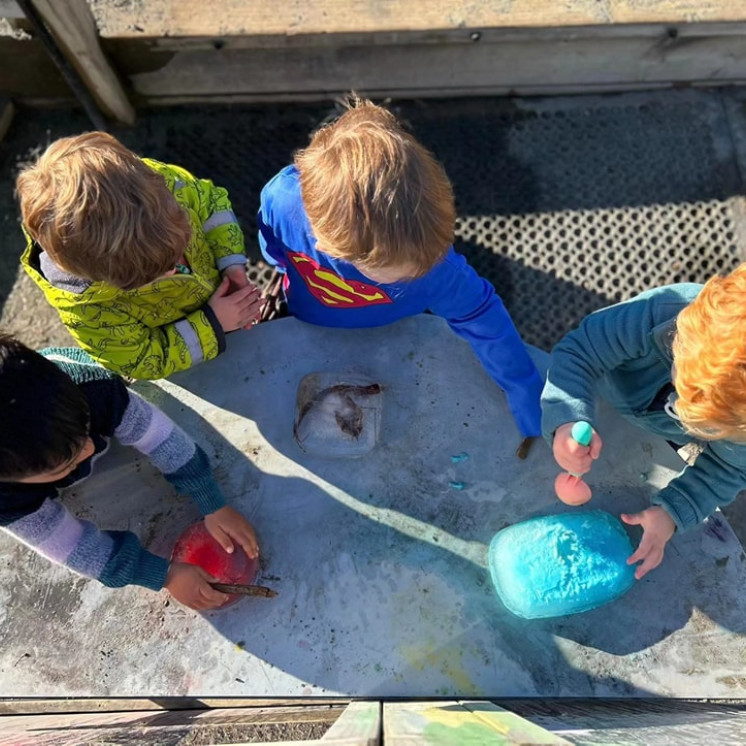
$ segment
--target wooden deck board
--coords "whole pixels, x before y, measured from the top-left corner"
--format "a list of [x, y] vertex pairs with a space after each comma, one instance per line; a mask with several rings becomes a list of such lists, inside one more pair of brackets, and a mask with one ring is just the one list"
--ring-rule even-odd
[[545, 28], [623, 24], [677, 24], [746, 21], [746, 4], [740, 0], [568, 0], [560, 3], [555, 0], [464, 0], [446, 3], [423, 0], [289, 0], [279, 3], [247, 3], [242, 0], [225, 0], [217, 5], [198, 0], [151, 0], [147, 3], [109, 3], [102, 0], [90, 0], [102, 37], [109, 38], [205, 37], [322, 35], [352, 33], [371, 33], [500, 28]]

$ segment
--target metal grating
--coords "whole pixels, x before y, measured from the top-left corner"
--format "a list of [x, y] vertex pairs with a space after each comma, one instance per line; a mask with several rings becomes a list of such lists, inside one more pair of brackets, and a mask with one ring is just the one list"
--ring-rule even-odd
[[548, 349], [587, 314], [607, 304], [629, 298], [656, 285], [704, 279], [718, 272], [728, 272], [742, 261], [742, 242], [737, 239], [737, 228], [742, 225], [746, 201], [742, 197], [685, 204], [569, 211], [508, 216], [471, 216], [460, 218], [457, 225], [458, 245], [478, 271], [491, 279], [513, 316], [526, 341]]
[[[526, 341], [548, 349], [586, 313], [656, 285], [684, 280], [702, 281], [716, 271], [732, 269], [742, 258], [744, 228], [743, 182], [737, 159], [746, 160], [746, 148], [739, 144], [746, 129], [745, 91], [676, 91], [546, 99], [495, 98], [396, 102], [391, 105], [413, 132], [444, 164], [454, 186], [459, 216], [456, 247], [497, 287]], [[227, 188], [246, 232], [252, 279], [264, 285], [271, 275], [255, 247], [255, 214], [262, 185], [308, 141], [308, 134], [335, 110], [331, 105], [157, 108], [143, 113], [137, 127], [113, 131], [135, 152], [178, 164]], [[0, 232], [0, 297], [10, 289], [22, 243], [11, 188], [17, 164], [58, 137], [90, 129], [86, 119], [76, 112], [21, 111], [0, 149], [0, 209], [6, 229]]]

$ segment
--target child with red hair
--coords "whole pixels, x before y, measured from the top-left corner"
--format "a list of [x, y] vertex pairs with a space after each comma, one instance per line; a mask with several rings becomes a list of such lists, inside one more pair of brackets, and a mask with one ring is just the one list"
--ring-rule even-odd
[[[632, 299], [589, 315], [555, 347], [542, 397], [542, 429], [560, 467], [576, 475], [586, 474], [600, 454], [603, 442], [596, 431], [594, 397], [598, 393], [608, 400], [625, 418], [644, 429], [681, 446], [695, 438], [702, 440], [703, 449], [693, 464], [688, 466], [652, 499], [653, 506], [633, 515], [622, 515], [623, 522], [643, 526], [643, 540], [627, 562], [639, 563], [635, 573], [638, 580], [661, 563], [666, 544], [676, 530], [684, 530], [701, 522], [718, 507], [729, 504], [746, 485], [746, 263], [725, 277], [715, 276], [705, 284], [677, 284], [648, 291]], [[585, 420], [595, 427], [589, 447], [577, 444], [571, 436], [572, 425]]]

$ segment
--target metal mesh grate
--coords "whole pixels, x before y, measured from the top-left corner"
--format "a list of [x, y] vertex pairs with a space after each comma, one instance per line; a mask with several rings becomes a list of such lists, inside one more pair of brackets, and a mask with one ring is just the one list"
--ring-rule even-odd
[[[526, 340], [547, 349], [588, 312], [653, 286], [684, 280], [701, 282], [717, 270], [728, 270], [741, 260], [744, 212], [738, 154], [746, 161], [746, 146], [738, 147], [738, 134], [746, 131], [746, 108], [743, 91], [671, 91], [654, 93], [546, 99], [471, 99], [395, 102], [391, 107], [444, 165], [454, 186], [459, 217], [456, 246], [497, 288]], [[113, 132], [137, 153], [178, 164], [227, 188], [246, 233], [252, 280], [265, 284], [270, 270], [261, 263], [255, 240], [255, 215], [262, 186], [308, 142], [308, 134], [334, 111], [331, 105], [160, 108], [143, 113], [137, 127]], [[22, 246], [21, 233], [14, 228], [17, 210], [11, 195], [16, 162], [56, 138], [91, 128], [85, 119], [73, 112], [23, 111], [0, 148], [0, 211], [9, 230], [0, 233], [0, 293], [10, 287]]]
[[741, 225], [745, 202], [742, 197], [725, 200], [684, 204], [573, 211], [507, 216], [460, 217], [457, 227], [460, 247], [478, 271], [491, 279], [512, 313], [526, 340], [548, 349], [587, 314], [604, 305], [626, 299], [659, 284], [705, 279], [718, 271], [730, 271], [742, 260], [735, 226]]

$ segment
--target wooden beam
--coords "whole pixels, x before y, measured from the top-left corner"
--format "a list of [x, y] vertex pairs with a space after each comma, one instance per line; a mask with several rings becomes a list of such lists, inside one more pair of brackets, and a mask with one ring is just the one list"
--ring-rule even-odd
[[637, 0], [515, 0], [506, 3], [489, 0], [453, 0], [449, 2], [434, 2], [430, 0], [285, 0], [281, 2], [246, 2], [242, 0], [223, 0], [217, 13], [214, 4], [200, 0], [148, 0], [148, 3], [97, 3], [95, 9], [102, 35], [107, 38], [210, 37], [222, 38], [257, 34], [291, 36], [355, 32], [366, 33], [427, 30], [551, 27], [646, 23], [671, 24], [746, 20], [746, 4], [741, 0], [657, 0], [645, 2]]
[[[246, 708], [201, 710], [182, 710], [159, 712], [129, 712], [85, 714], [7, 716], [0, 718], [0, 746], [92, 746], [103, 742], [150, 746], [179, 743], [185, 740], [219, 745], [226, 737], [235, 745], [241, 738], [254, 743], [256, 735], [266, 730], [274, 732], [283, 728], [291, 732], [313, 729], [322, 732], [338, 719], [343, 706], [295, 706], [275, 708]], [[356, 741], [348, 746], [367, 746], [368, 742]]]
[[320, 744], [327, 746], [337, 743], [344, 743], [350, 746], [378, 746], [380, 742], [381, 728], [381, 702], [353, 702], [348, 705], [337, 720], [320, 740]]
[[101, 50], [95, 21], [88, 4], [85, 0], [32, 0], [32, 4], [42, 18], [70, 63], [74, 66], [84, 83], [103, 111], [118, 121], [127, 124], [134, 124], [135, 113], [117, 76]]
[[90, 698], [0, 699], [0, 716], [13, 715], [42, 715], [84, 713], [91, 714], [109, 712], [126, 712], [229, 709], [236, 708], [262, 708], [269, 711], [273, 708], [311, 706], [344, 706], [348, 700], [337, 698], [326, 699], [320, 698], [267, 699], [238, 697], [223, 698], [195, 697], [174, 697], [152, 698]]
[[585, 29], [573, 39], [531, 39], [497, 42], [425, 44], [360, 45], [351, 47], [301, 47], [211, 50], [176, 53], [160, 69], [132, 75], [133, 89], [149, 103], [166, 103], [169, 98], [235, 96], [291, 98], [322, 92], [328, 97], [351, 90], [370, 95], [415, 95], [457, 96], [466, 94], [523, 93], [556, 88], [615, 90], [631, 85], [653, 87], [657, 85], [734, 83], [746, 79], [746, 46], [741, 38], [732, 35], [671, 38], [662, 30], [655, 36], [598, 37], [593, 29]]
[[15, 113], [15, 108], [12, 102], [8, 99], [0, 98], [0, 140], [1, 142], [9, 128]]
[[435, 746], [453, 744], [479, 744], [485, 746], [571, 746], [570, 742], [520, 717], [489, 702], [463, 701], [410, 702], [383, 703], [383, 741], [386, 746], [415, 746], [426, 743]]

